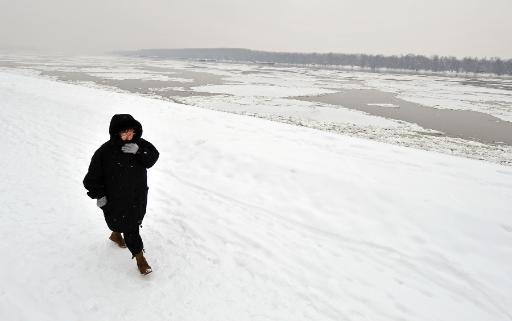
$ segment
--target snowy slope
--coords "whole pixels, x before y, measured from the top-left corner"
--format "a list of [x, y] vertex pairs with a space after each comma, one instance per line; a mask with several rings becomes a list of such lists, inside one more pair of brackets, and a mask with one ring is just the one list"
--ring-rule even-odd
[[[488, 321], [512, 320], [512, 168], [499, 165], [357, 139], [269, 121], [208, 110], [9, 73], [0, 72], [0, 127], [2, 131], [0, 166], [0, 234], [4, 238], [0, 243], [0, 320], [180, 320], [294, 320], [463, 320]], [[108, 124], [112, 113], [131, 113], [144, 124], [144, 136], [162, 152], [159, 162], [149, 172], [149, 205], [142, 233], [153, 273], [145, 277], [139, 275], [128, 251], [117, 248], [107, 239], [109, 233], [95, 202], [86, 196], [81, 182], [93, 151], [108, 138]]]

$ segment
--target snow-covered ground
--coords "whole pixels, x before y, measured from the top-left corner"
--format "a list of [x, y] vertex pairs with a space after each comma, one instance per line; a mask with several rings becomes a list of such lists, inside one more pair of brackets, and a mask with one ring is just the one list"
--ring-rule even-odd
[[[402, 320], [491, 321], [512, 320], [512, 173], [511, 167], [386, 144], [255, 118], [202, 109], [159, 100], [0, 71], [0, 124], [2, 131], [0, 166], [0, 234], [4, 238], [0, 245], [0, 321], [33, 320], [149, 320], [237, 320]], [[113, 113], [131, 113], [144, 124], [144, 136], [161, 151], [161, 158], [149, 172], [149, 205], [142, 233], [153, 274], [140, 276], [128, 250], [119, 249], [110, 242], [102, 214], [85, 194], [82, 181], [94, 150], [108, 138], [108, 123]]]

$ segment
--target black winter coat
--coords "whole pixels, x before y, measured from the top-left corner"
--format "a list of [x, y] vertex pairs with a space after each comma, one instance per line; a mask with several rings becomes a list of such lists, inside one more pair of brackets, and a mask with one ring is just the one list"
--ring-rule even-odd
[[[149, 142], [141, 138], [142, 132], [142, 125], [129, 114], [117, 114], [112, 117], [109, 129], [110, 140], [105, 143], [94, 153], [87, 173], [84, 178], [83, 183], [88, 192], [89, 197], [96, 199], [106, 196], [107, 204], [102, 207], [106, 222], [110, 230], [118, 232], [123, 232], [137, 229], [142, 222], [146, 211], [148, 187], [147, 182], [147, 169], [155, 164], [159, 156], [157, 149]], [[124, 143], [119, 136], [120, 131], [129, 128], [135, 129], [135, 134], [132, 140]], [[126, 143], [136, 143], [139, 147], [137, 154], [124, 153], [120, 148]]]

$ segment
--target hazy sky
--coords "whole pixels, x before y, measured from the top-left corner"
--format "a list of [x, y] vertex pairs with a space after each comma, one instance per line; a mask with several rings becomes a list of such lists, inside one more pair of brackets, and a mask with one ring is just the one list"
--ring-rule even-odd
[[278, 51], [288, 51], [397, 54], [413, 53], [429, 55], [436, 54], [444, 55], [512, 58], [512, 0], [281, 0], [72, 0], [0, 0], [0, 49], [19, 48], [81, 52], [87, 53], [121, 49], [201, 47], [234, 47]]

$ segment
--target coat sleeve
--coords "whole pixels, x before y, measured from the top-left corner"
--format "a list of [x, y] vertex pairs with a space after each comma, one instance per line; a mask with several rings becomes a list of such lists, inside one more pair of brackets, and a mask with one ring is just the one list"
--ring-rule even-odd
[[84, 187], [88, 190], [87, 195], [93, 199], [97, 199], [105, 196], [104, 176], [102, 164], [100, 148], [94, 154], [92, 158], [89, 166], [88, 171], [83, 181]]
[[149, 168], [153, 166], [155, 164], [159, 157], [159, 153], [157, 149], [149, 142], [141, 139], [141, 143], [139, 145], [139, 149], [136, 154], [137, 159], [145, 168]]

